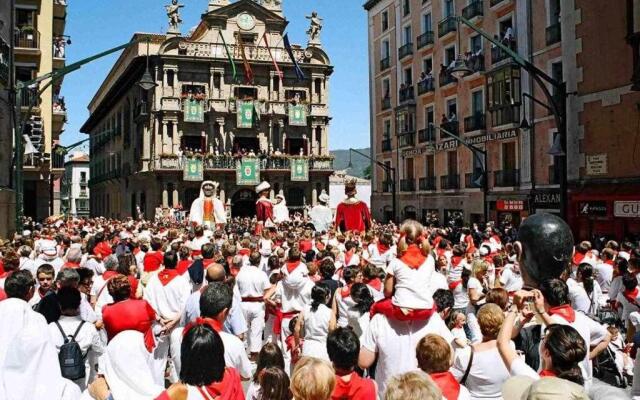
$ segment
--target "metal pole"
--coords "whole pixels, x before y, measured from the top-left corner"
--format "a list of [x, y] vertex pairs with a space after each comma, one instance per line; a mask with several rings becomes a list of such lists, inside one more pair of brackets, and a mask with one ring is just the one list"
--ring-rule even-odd
[[15, 213], [16, 231], [21, 233], [23, 229], [23, 185], [24, 184], [22, 175], [24, 162], [23, 158], [22, 133], [22, 114], [21, 109], [23, 89], [19, 89], [15, 91], [15, 116], [14, 120], [15, 124], [14, 129], [14, 142], [15, 154], [14, 158], [15, 162], [14, 177], [15, 199]]
[[392, 210], [393, 218], [394, 222], [399, 222], [398, 220], [397, 199], [397, 192], [396, 173], [396, 169], [392, 167], [391, 168], [391, 172], [393, 176], [392, 181]]

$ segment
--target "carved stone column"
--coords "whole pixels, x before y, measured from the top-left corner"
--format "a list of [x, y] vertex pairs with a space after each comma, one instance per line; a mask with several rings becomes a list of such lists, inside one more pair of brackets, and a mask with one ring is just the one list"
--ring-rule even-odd
[[176, 120], [172, 125], [172, 154], [178, 154], [179, 148], [180, 150], [181, 135], [178, 130], [178, 124]]
[[168, 207], [169, 202], [169, 198], [168, 189], [166, 184], [163, 185], [162, 198], [162, 207]]
[[168, 125], [167, 127], [168, 122], [163, 120], [162, 123], [162, 153], [165, 154], [169, 154], [171, 151], [171, 146], [170, 139], [168, 135]]

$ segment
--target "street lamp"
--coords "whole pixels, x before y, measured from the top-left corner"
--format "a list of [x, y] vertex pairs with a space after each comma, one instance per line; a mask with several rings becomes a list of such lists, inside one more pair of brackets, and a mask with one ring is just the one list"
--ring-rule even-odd
[[467, 148], [473, 153], [474, 157], [479, 157], [482, 161], [481, 165], [482, 167], [481, 176], [472, 182], [482, 188], [483, 198], [483, 214], [485, 222], [488, 222], [488, 210], [487, 205], [488, 183], [487, 158], [487, 150], [480, 148], [468, 143], [461, 137], [440, 126], [437, 126], [430, 122], [429, 126], [440, 131], [445, 135], [451, 137]]
[[150, 39], [151, 38], [147, 37], [146, 44], [146, 68], [141, 78], [136, 84], [141, 87], [144, 91], [148, 91], [156, 87], [157, 84], [151, 75], [149, 67], [149, 45]]
[[458, 19], [456, 20], [457, 26], [457, 45], [458, 55], [450, 72], [451, 75], [458, 80], [469, 74], [474, 73], [467, 65], [463, 57], [461, 50], [461, 41], [460, 24], [460, 20]]
[[370, 156], [352, 148], [349, 148], [349, 161], [347, 169], [353, 168], [352, 159], [352, 151], [368, 159], [373, 162], [384, 170], [391, 178], [392, 204], [392, 210], [393, 218], [394, 222], [398, 222], [397, 217], [397, 195], [396, 172], [395, 168], [387, 165], [372, 158]]

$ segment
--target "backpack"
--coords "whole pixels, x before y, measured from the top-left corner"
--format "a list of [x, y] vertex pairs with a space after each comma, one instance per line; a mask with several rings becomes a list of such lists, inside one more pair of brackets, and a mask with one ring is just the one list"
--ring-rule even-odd
[[60, 324], [56, 321], [55, 323], [63, 336], [64, 342], [59, 351], [58, 357], [62, 376], [70, 380], [75, 380], [85, 378], [86, 374], [85, 369], [84, 355], [83, 355], [79, 345], [75, 340], [76, 337], [85, 322], [84, 320], [80, 323], [73, 336], [66, 335]]

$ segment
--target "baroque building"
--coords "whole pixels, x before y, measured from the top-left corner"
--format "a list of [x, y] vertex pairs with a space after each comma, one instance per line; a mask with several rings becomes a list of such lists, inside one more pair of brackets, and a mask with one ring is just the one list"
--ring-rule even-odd
[[[91, 199], [91, 214], [120, 218], [135, 215], [137, 205], [148, 218], [156, 207], [188, 206], [199, 194], [200, 181], [183, 180], [185, 165], [195, 159], [203, 163], [202, 179], [220, 182], [219, 197], [229, 206], [232, 216], [242, 216], [254, 214], [256, 196], [252, 185], [237, 185], [238, 162], [245, 156], [258, 159], [260, 179], [271, 182], [273, 193], [283, 192], [292, 210], [313, 204], [322, 190], [329, 192], [329, 177], [334, 170], [328, 147], [329, 99], [329, 78], [334, 70], [320, 40], [321, 20], [314, 12], [310, 17], [309, 40], [306, 46], [289, 45], [284, 32], [288, 22], [283, 15], [281, 0], [210, 1], [197, 26], [187, 34], [179, 34], [179, 4], [167, 7], [170, 27], [166, 34], [134, 33], [132, 44], [119, 57], [89, 105], [90, 116], [80, 131], [90, 135]], [[291, 182], [291, 160], [305, 159], [308, 166], [308, 181]], [[137, 84], [149, 70], [155, 88], [145, 91]]]

